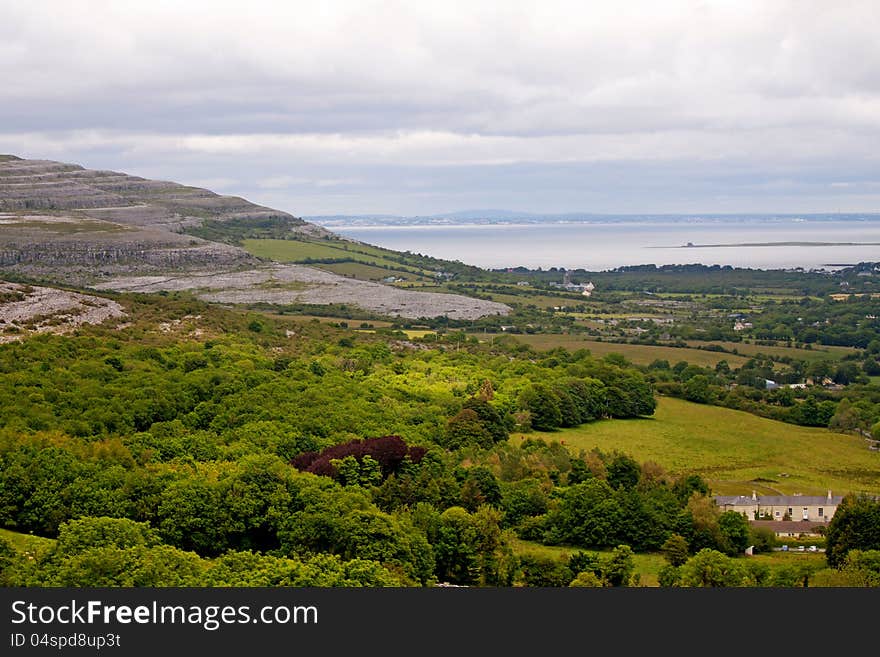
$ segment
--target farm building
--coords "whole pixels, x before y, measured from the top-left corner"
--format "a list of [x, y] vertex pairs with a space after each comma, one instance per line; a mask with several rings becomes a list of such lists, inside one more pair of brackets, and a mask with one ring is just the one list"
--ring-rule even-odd
[[724, 511], [732, 510], [742, 513], [750, 520], [792, 521], [799, 522], [826, 523], [830, 521], [844, 496], [834, 496], [829, 489], [826, 496], [791, 495], [785, 496], [760, 496], [753, 492], [752, 496], [715, 496], [715, 503]]

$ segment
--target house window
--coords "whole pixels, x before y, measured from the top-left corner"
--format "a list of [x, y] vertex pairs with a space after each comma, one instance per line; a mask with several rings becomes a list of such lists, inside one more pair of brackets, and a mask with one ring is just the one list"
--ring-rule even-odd
[[791, 516], [793, 515], [793, 508], [789, 507], [788, 510], [788, 515]]
[[775, 516], [778, 517], [780, 516], [780, 511], [776, 510], [775, 512]]
[[802, 511], [803, 515], [803, 520], [808, 520], [809, 517], [808, 512], [808, 507], [803, 507]]
[[820, 507], [818, 509], [818, 516], [820, 517], [824, 517], [823, 509], [824, 508]]

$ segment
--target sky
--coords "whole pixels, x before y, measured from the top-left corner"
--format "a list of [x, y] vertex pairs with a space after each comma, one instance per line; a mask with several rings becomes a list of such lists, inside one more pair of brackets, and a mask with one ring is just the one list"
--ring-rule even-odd
[[264, 2], [169, 2], [0, 0], [0, 153], [63, 161], [210, 188], [302, 216], [360, 214], [425, 215], [484, 208], [553, 213], [739, 213], [880, 212], [880, 2], [869, 1], [554, 1]]

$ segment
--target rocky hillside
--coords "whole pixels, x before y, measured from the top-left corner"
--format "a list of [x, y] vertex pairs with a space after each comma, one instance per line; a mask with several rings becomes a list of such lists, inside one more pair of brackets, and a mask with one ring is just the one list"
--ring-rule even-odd
[[133, 227], [153, 227], [178, 232], [189, 227], [199, 226], [205, 221], [258, 221], [268, 219], [284, 219], [292, 231], [316, 235], [327, 234], [323, 229], [286, 213], [251, 203], [239, 197], [219, 195], [208, 190], [165, 181], [152, 180], [112, 171], [89, 170], [77, 165], [45, 160], [28, 160], [9, 155], [0, 155], [0, 211], [79, 211], [78, 214]]
[[356, 281], [301, 266], [282, 265], [258, 259], [235, 245], [239, 238], [255, 234], [289, 238], [334, 238], [331, 232], [287, 213], [251, 203], [239, 197], [219, 195], [208, 190], [111, 171], [92, 170], [73, 164], [0, 155], [0, 278], [4, 271], [43, 281], [54, 281], [88, 288], [117, 290], [141, 288], [145, 276], [151, 282], [143, 289], [190, 289], [210, 300], [277, 303], [349, 303], [371, 311], [414, 318], [440, 316], [474, 318], [490, 314], [506, 314], [509, 310], [505, 305], [452, 295], [426, 294]]

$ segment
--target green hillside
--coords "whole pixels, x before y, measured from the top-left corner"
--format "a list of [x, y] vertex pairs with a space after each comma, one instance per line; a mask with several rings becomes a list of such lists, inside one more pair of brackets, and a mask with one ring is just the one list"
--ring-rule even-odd
[[[707, 479], [716, 493], [750, 494], [752, 490], [785, 494], [821, 494], [830, 489], [840, 494], [850, 491], [880, 492], [880, 455], [868, 449], [865, 440], [857, 436], [835, 433], [823, 428], [802, 427], [759, 417], [745, 412], [692, 403], [672, 398], [660, 398], [654, 416], [647, 418], [595, 422], [538, 436], [559, 441], [575, 451], [597, 448], [603, 451], [617, 450], [630, 454], [640, 461], [655, 461], [672, 473], [697, 472]], [[510, 440], [521, 441], [525, 436], [517, 434]]]

